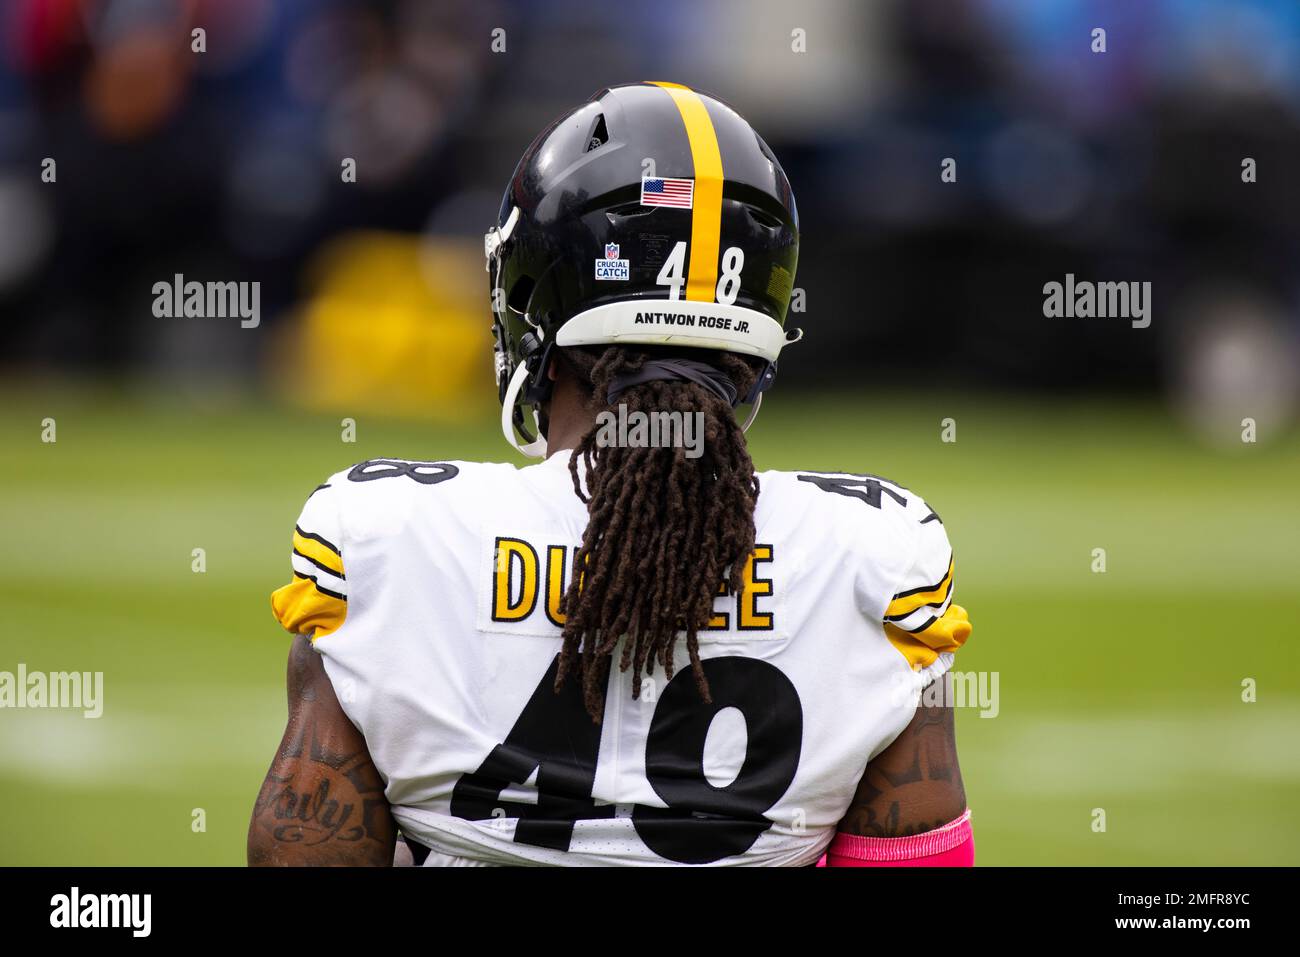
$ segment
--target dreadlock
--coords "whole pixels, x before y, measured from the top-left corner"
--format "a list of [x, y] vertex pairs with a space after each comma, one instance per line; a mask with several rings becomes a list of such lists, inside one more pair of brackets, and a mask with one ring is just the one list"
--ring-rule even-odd
[[[576, 559], [575, 573], [559, 606], [565, 620], [556, 691], [575, 670], [581, 678], [585, 708], [598, 724], [604, 709], [604, 691], [616, 645], [626, 636], [619, 662], [619, 671], [633, 670], [633, 698], [639, 698], [642, 675], [651, 675], [657, 661], [669, 679], [673, 676], [673, 652], [683, 631], [695, 682], [703, 701], [712, 701], [698, 651], [698, 631], [707, 625], [724, 575], [734, 594], [739, 592], [745, 564], [754, 549], [754, 512], [759, 486], [743, 433], [728, 402], [696, 382], [656, 380], [631, 386], [615, 398], [631, 412], [703, 414], [703, 449], [699, 458], [687, 458], [683, 448], [609, 446], [597, 442], [598, 427], [594, 423], [571, 455], [569, 466], [576, 493], [587, 505], [589, 518]], [[600, 351], [572, 348], [559, 350], [560, 359], [580, 382], [591, 387], [590, 405], [595, 412], [616, 408], [605, 399], [611, 379], [640, 369], [647, 359], [661, 357], [664, 351], [612, 346]], [[706, 361], [732, 379], [740, 395], [748, 394], [759, 372], [745, 359], [731, 353], [691, 351], [691, 358]], [[587, 493], [578, 469], [585, 462]]]

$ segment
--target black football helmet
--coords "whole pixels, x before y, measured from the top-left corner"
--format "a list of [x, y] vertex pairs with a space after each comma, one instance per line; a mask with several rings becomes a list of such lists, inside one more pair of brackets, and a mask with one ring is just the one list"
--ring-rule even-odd
[[497, 222], [484, 237], [494, 319], [495, 367], [505, 438], [527, 455], [545, 455], [545, 440], [527, 425], [523, 409], [545, 401], [549, 393], [548, 358], [553, 346], [636, 343], [731, 351], [761, 358], [767, 364], [752, 393], [739, 399], [756, 405], [772, 382], [780, 349], [802, 334], [786, 335], [785, 322], [797, 264], [799, 235], [797, 210], [789, 182], [769, 147], [740, 115], [718, 99], [673, 83], [638, 83], [605, 89], [546, 128], [525, 151], [506, 189]]

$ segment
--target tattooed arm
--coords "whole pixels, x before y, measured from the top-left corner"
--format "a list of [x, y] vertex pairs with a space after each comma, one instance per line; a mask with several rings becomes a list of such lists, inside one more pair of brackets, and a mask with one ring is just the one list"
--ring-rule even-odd
[[[967, 807], [956, 751], [953, 710], [950, 706], [928, 706], [922, 702], [911, 722], [895, 741], [868, 764], [849, 809], [837, 828], [839, 832], [870, 837], [904, 837], [937, 829], [961, 816]], [[950, 676], [945, 675], [938, 680], [950, 683]], [[951, 697], [945, 693], [942, 700], [950, 701]]]
[[388, 866], [393, 862], [396, 827], [384, 795], [384, 784], [370, 757], [363, 737], [342, 711], [321, 660], [306, 637], [297, 636], [290, 651], [287, 673], [289, 715], [285, 734], [256, 801], [250, 824], [247, 846], [248, 864], [255, 866], [322, 865], [361, 865]]

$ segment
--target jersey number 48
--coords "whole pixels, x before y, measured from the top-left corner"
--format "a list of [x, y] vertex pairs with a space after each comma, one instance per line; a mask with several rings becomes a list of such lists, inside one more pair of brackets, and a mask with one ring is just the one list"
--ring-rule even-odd
[[[648, 848], [666, 860], [700, 865], [745, 852], [773, 822], [764, 815], [787, 791], [799, 766], [802, 738], [802, 708], [796, 688], [780, 670], [764, 660], [726, 655], [702, 661], [713, 703], [701, 701], [689, 669], [676, 673], [654, 707], [644, 758], [648, 782], [667, 807], [633, 806], [631, 816], [637, 834]], [[452, 792], [451, 813], [465, 819], [517, 818], [515, 842], [568, 851], [576, 820], [614, 818], [617, 807], [592, 799], [601, 732], [584, 709], [579, 680], [569, 680], [558, 695], [553, 689], [558, 667], [557, 655], [503, 743], [495, 747], [475, 772], [461, 776]], [[740, 771], [731, 783], [719, 788], [708, 781], [704, 769], [704, 744], [715, 716], [726, 707], [741, 711], [747, 726], [747, 749]], [[528, 780], [536, 770], [537, 803], [501, 800], [503, 790]]]

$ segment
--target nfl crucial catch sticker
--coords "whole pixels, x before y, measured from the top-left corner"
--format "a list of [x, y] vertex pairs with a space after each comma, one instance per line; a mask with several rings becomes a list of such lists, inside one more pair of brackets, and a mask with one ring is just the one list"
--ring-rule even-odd
[[641, 206], [662, 206], [687, 209], [693, 208], [693, 180], [643, 176], [641, 187]]
[[619, 258], [620, 246], [614, 243], [606, 243], [604, 259], [595, 259], [595, 280], [621, 280], [625, 281], [629, 279], [629, 260]]

